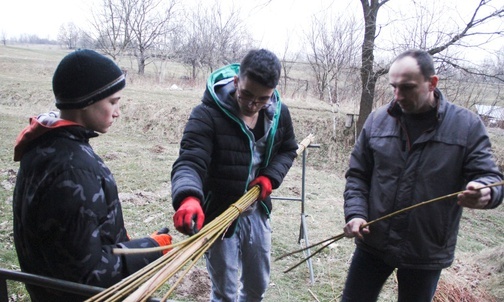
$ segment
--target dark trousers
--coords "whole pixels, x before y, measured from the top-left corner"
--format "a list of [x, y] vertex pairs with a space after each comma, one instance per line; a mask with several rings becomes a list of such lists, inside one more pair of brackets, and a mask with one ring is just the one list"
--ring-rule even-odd
[[[384, 284], [395, 268], [387, 265], [381, 259], [358, 248], [355, 251], [349, 270], [342, 297], [342, 302], [366, 302], [377, 301], [378, 296]], [[398, 302], [427, 302], [431, 301], [434, 295], [440, 275], [442, 269], [436, 270], [408, 269], [400, 268], [397, 271], [398, 287]]]

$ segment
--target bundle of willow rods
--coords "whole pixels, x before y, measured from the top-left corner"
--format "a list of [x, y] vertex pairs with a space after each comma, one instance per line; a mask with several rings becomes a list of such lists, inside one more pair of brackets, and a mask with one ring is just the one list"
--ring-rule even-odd
[[[180, 276], [161, 300], [166, 301], [183, 278], [218, 238], [222, 238], [233, 221], [237, 219], [240, 214], [256, 201], [260, 193], [260, 187], [257, 185], [252, 188], [224, 212], [205, 226], [196, 234], [182, 241], [169, 246], [139, 249], [114, 249], [114, 253], [119, 254], [145, 253], [165, 250], [170, 249], [167, 253], [140, 270], [112, 286], [85, 301], [147, 301], [157, 290], [177, 273], [186, 267]], [[298, 144], [297, 154], [300, 155], [310, 144], [314, 136], [310, 134]]]
[[[279, 260], [291, 255], [302, 252], [317, 246], [322, 246], [316, 250], [316, 251], [293, 266], [284, 271], [284, 274], [292, 270], [300, 265], [312, 257], [316, 255], [333, 243], [345, 237], [345, 233], [342, 233], [337, 235], [318, 242], [309, 246], [284, 254], [275, 259], [275, 261]], [[419, 203], [399, 210], [383, 216], [364, 224], [360, 228], [361, 230], [380, 221], [388, 219], [392, 217], [410, 210], [443, 200], [454, 197], [463, 192], [464, 191], [459, 191], [453, 193], [435, 198], [425, 201]], [[499, 186], [504, 186], [504, 180], [499, 182], [494, 183], [475, 189], [478, 190]]]

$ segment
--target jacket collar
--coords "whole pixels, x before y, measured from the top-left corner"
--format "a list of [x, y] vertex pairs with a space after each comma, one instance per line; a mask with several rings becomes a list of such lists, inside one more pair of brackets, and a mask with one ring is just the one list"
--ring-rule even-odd
[[[443, 118], [445, 114], [447, 105], [447, 101], [441, 91], [437, 88], [436, 88], [434, 92], [434, 95], [437, 101], [437, 112], [438, 122], [440, 122]], [[388, 114], [395, 118], [400, 118], [403, 114], [403, 113], [398, 103], [397, 103], [394, 98], [389, 104], [389, 106], [387, 110]]]
[[32, 143], [48, 133], [53, 133], [66, 131], [68, 132], [67, 136], [73, 139], [82, 139], [86, 140], [90, 138], [98, 136], [98, 134], [91, 130], [87, 129], [76, 123], [71, 121], [60, 119], [59, 117], [49, 114], [42, 114], [37, 117], [31, 117], [29, 121], [31, 123], [23, 129], [16, 139], [14, 150], [14, 161], [20, 161], [26, 151]]

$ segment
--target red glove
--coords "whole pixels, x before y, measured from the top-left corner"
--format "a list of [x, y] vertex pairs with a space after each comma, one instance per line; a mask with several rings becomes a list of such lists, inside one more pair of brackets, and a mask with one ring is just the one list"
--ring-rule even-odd
[[256, 185], [259, 185], [261, 189], [260, 194], [258, 200], [265, 200], [272, 192], [272, 186], [271, 182], [268, 177], [264, 176], [258, 176], [258, 177], [251, 181], [249, 185], [249, 189]]
[[[149, 236], [157, 242], [159, 246], [167, 246], [172, 244], [172, 236], [167, 233], [169, 233], [169, 229], [165, 227], [160, 230], [153, 233]], [[169, 251], [172, 249], [166, 249], [164, 250], [163, 251], [163, 255]]]
[[199, 200], [197, 198], [189, 196], [184, 199], [181, 203], [180, 207], [176, 212], [173, 217], [175, 228], [180, 232], [187, 235], [192, 235], [198, 232], [203, 226], [204, 221], [205, 217]]

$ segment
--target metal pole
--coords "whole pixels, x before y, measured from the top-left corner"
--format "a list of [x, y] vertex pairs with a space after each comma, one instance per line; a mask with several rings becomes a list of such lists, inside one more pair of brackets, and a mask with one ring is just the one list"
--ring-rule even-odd
[[[301, 201], [301, 212], [300, 216], [301, 218], [300, 227], [299, 231], [298, 244], [301, 244], [301, 240], [304, 240], [305, 247], [309, 246], [308, 233], [308, 229], [306, 221], [306, 217], [308, 216], [305, 212], [306, 188], [306, 153], [307, 148], [318, 148], [321, 146], [317, 144], [310, 144], [303, 151], [302, 156], [302, 173], [301, 194], [301, 198], [287, 197], [271, 197], [271, 199], [288, 200], [292, 200]], [[314, 276], [312, 262], [311, 258], [306, 261], [307, 263], [310, 275], [310, 279], [312, 286], [314, 283]], [[304, 251], [306, 258], [311, 255], [310, 248]]]
[[[309, 246], [308, 234], [307, 229], [306, 221], [305, 219], [307, 215], [305, 213], [305, 205], [306, 193], [305, 189], [306, 169], [306, 147], [303, 151], [302, 168], [302, 181], [301, 204], [301, 221], [300, 232], [298, 244], [303, 237], [305, 246]], [[312, 262], [311, 257], [307, 262], [308, 267], [310, 275], [310, 279], [312, 286], [314, 283], [314, 276]], [[305, 251], [305, 256], [308, 258], [311, 254], [310, 248]]]
[[0, 278], [0, 302], [9, 302], [8, 297], [7, 286], [7, 282], [5, 278], [1, 277]]
[[[8, 301], [8, 293], [6, 280], [11, 280], [27, 284], [31, 284], [46, 288], [55, 289], [64, 292], [76, 294], [85, 297], [90, 297], [104, 290], [104, 288], [82, 284], [60, 279], [47, 277], [28, 273], [0, 268], [0, 302]], [[148, 302], [157, 302], [161, 300], [158, 298], [148, 298]]]

